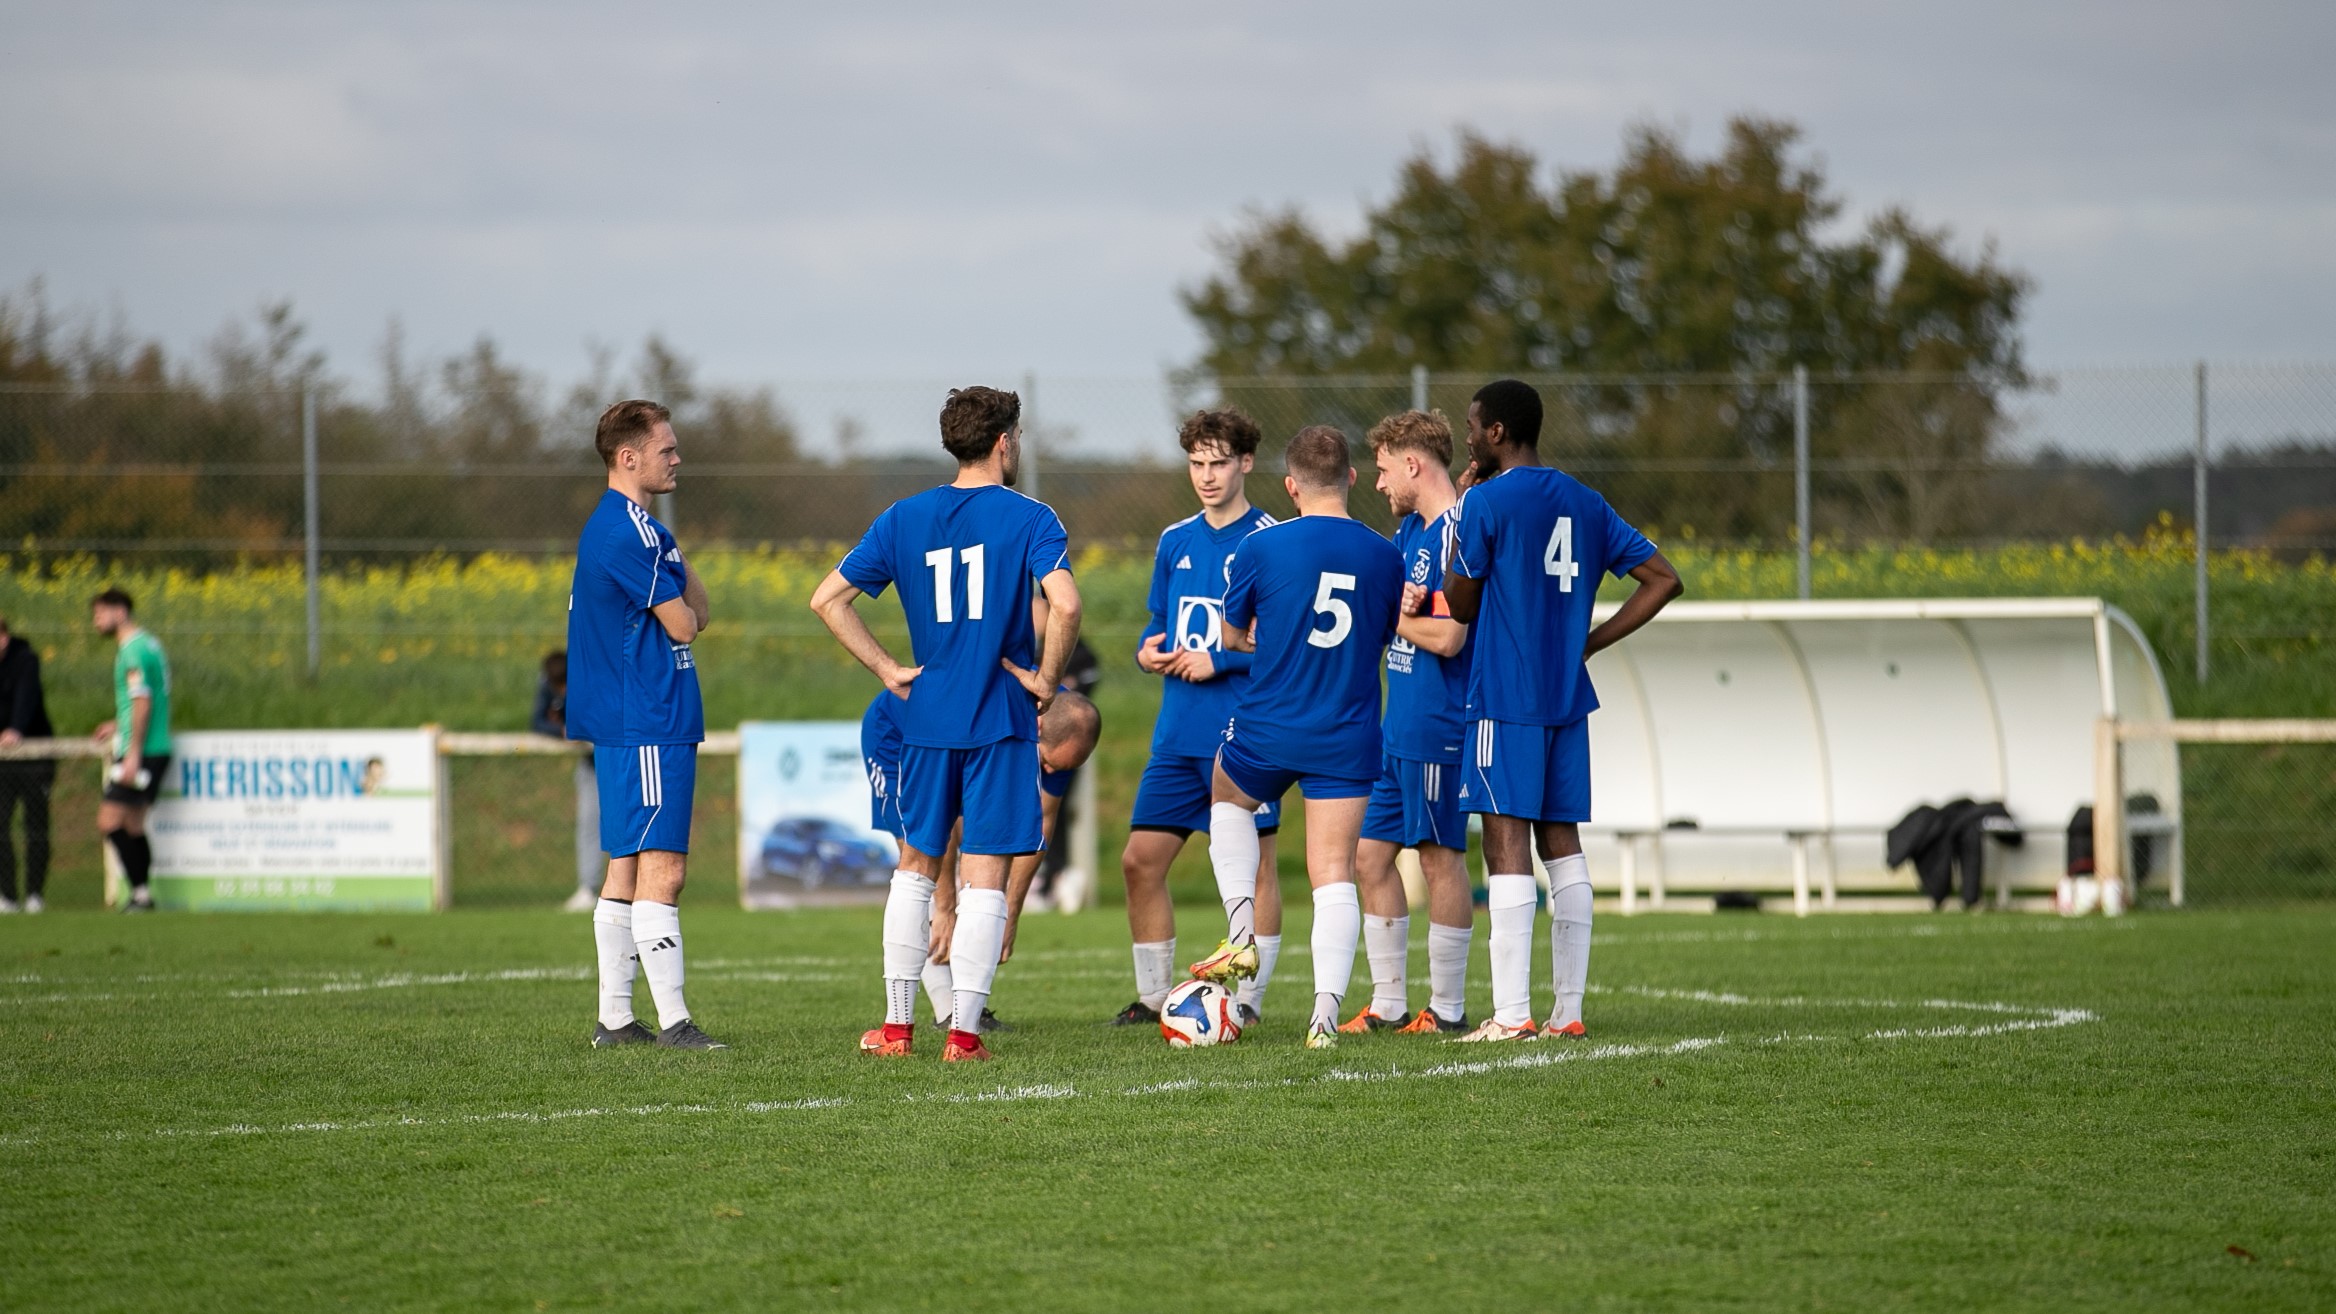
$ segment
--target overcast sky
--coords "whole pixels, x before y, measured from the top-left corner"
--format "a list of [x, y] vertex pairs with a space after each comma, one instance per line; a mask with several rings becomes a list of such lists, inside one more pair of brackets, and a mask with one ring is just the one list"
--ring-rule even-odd
[[1150, 374], [1197, 351], [1174, 291], [1210, 269], [1210, 240], [1250, 206], [1296, 205], [1340, 230], [1388, 190], [1398, 160], [1423, 144], [1447, 158], [1460, 125], [1528, 145], [1549, 165], [1607, 168], [1632, 121], [1672, 124], [1708, 152], [1731, 112], [1797, 119], [1854, 214], [1898, 203], [2037, 279], [2026, 328], [2031, 361], [2048, 366], [2336, 356], [2336, 5], [2009, 4], [1513, 5], [769, 5], [0, 3], [0, 288], [44, 277], [53, 303], [111, 310], [182, 351], [265, 298], [292, 298], [341, 373], [368, 383], [387, 320], [399, 317], [416, 352], [446, 353], [489, 331], [519, 360], [560, 380], [580, 375], [593, 339], [630, 349], [660, 331], [719, 380]]

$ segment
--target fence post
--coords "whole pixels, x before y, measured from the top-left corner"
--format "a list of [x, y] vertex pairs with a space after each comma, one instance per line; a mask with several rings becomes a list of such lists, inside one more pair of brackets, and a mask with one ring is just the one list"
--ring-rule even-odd
[[319, 675], [321, 660], [320, 613], [320, 525], [318, 447], [314, 388], [304, 384], [300, 394], [304, 505], [306, 649], [308, 676], [313, 680]]
[[1797, 596], [1805, 601], [1812, 596], [1810, 472], [1807, 371], [1805, 365], [1795, 364], [1793, 376], [1794, 458]]
[[2202, 359], [2196, 364], [2195, 385], [2196, 427], [2194, 461], [2194, 593], [2196, 645], [2195, 662], [2197, 680], [2202, 685], [2207, 681], [2209, 672], [2208, 562], [2209, 496], [2208, 366]]
[[1021, 455], [1018, 481], [1024, 493], [1035, 500], [1042, 497], [1040, 458], [1035, 441], [1037, 384], [1035, 371], [1025, 371], [1021, 401]]
[[2101, 887], [2103, 908], [2130, 906], [2131, 900], [2123, 898], [2124, 890], [2115, 895], [2121, 902], [2112, 905], [2110, 886], [2124, 883], [2125, 852], [2124, 801], [2118, 721], [2112, 716], [2103, 716], [2096, 722], [2093, 839], [2095, 876]]
[[1428, 410], [1429, 384], [1429, 369], [1423, 364], [1414, 364], [1411, 370], [1411, 406], [1413, 410], [1424, 412]]

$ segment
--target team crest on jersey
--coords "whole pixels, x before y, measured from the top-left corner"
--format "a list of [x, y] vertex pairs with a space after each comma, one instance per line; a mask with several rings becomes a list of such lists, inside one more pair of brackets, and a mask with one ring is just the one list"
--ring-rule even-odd
[[1185, 650], [1214, 651], [1222, 646], [1223, 606], [1221, 599], [1190, 595], [1178, 597], [1177, 605], [1176, 638], [1178, 647]]
[[1428, 582], [1432, 565], [1430, 551], [1423, 546], [1416, 549], [1411, 574], [1412, 582], [1423, 584]]

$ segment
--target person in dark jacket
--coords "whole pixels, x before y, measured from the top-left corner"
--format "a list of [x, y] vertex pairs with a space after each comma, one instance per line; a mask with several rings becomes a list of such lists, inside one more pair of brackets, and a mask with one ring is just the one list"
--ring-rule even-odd
[[[16, 853], [7, 832], [13, 815], [21, 805], [25, 820], [23, 912], [42, 912], [51, 847], [50, 802], [56, 767], [53, 759], [0, 760], [0, 914], [19, 910]], [[46, 708], [38, 653], [28, 641], [12, 634], [5, 618], [0, 618], [0, 719], [0, 745], [54, 736]]]
[[[590, 912], [594, 909], [607, 862], [599, 841], [600, 812], [593, 758], [586, 753], [575, 767], [577, 888], [562, 907], [569, 912]], [[530, 722], [532, 732], [566, 741], [567, 650], [557, 648], [545, 656]]]

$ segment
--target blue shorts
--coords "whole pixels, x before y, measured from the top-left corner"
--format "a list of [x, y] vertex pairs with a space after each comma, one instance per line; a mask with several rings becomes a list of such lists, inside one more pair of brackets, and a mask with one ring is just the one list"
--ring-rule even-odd
[[975, 748], [904, 747], [896, 788], [906, 845], [933, 858], [945, 853], [953, 825], [963, 818], [960, 853], [979, 855], [1017, 855], [1044, 850], [1037, 743], [1031, 739], [1005, 739]]
[[1467, 823], [1459, 804], [1461, 772], [1457, 765], [1418, 762], [1387, 754], [1381, 775], [1371, 793], [1360, 837], [1410, 848], [1428, 843], [1465, 852], [1467, 845]]
[[688, 853], [691, 828], [697, 748], [696, 744], [628, 746], [594, 746], [594, 768], [600, 806], [601, 848], [614, 859], [650, 850]]
[[1218, 761], [1233, 784], [1248, 796], [1262, 801], [1277, 800], [1295, 784], [1307, 800], [1329, 800], [1368, 797], [1373, 791], [1375, 778], [1334, 776], [1290, 769], [1269, 763], [1246, 748], [1237, 740], [1228, 740], [1219, 750]]
[[[1170, 831], [1185, 836], [1197, 831], [1205, 834], [1209, 828], [1215, 759], [1211, 757], [1189, 757], [1155, 754], [1149, 759], [1140, 779], [1131, 815], [1130, 828]], [[1260, 834], [1274, 834], [1278, 829], [1280, 807], [1277, 795], [1266, 800], [1257, 815]]]
[[1463, 744], [1464, 765], [1459, 804], [1464, 811], [1556, 823], [1582, 823], [1591, 820], [1591, 791], [1589, 739], [1586, 718], [1558, 727], [1479, 720], [1470, 726]]
[[871, 794], [871, 828], [890, 835], [899, 840], [903, 838], [905, 829], [902, 820], [897, 789], [900, 764], [896, 761], [887, 762], [870, 755], [864, 758]]

